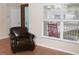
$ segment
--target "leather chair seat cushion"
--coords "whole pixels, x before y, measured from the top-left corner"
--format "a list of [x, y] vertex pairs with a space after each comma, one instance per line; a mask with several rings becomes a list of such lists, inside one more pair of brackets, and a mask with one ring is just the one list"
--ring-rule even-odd
[[27, 47], [30, 42], [31, 44], [30, 40], [23, 38], [25, 39], [22, 39], [18, 41], [17, 42], [16, 46], [19, 47]]

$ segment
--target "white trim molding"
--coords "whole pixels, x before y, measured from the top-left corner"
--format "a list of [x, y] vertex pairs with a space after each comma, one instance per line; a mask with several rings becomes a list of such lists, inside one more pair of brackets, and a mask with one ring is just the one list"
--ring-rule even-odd
[[75, 55], [79, 55], [79, 53], [77, 53], [65, 50], [56, 48], [55, 47], [51, 47], [43, 44], [37, 43], [36, 44], [36, 45], [48, 48], [57, 50], [62, 52], [69, 53]]
[[0, 40], [7, 38], [9, 38], [8, 34], [7, 36], [0, 37]]

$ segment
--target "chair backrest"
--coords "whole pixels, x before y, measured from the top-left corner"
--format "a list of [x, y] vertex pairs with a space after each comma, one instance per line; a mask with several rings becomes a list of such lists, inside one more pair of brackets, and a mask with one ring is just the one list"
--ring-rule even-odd
[[28, 33], [28, 29], [26, 28], [25, 27], [25, 32], [22, 32], [21, 29], [21, 27], [13, 27], [10, 29], [10, 33], [15, 35], [16, 36], [20, 36], [25, 34], [23, 33], [27, 34], [25, 33]]

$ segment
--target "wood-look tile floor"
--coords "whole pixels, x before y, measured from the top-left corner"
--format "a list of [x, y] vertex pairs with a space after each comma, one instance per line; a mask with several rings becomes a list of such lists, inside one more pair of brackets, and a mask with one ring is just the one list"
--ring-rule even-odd
[[59, 51], [47, 48], [39, 46], [36, 46], [35, 50], [33, 51], [26, 51], [18, 52], [15, 54], [13, 54], [10, 48], [10, 40], [11, 39], [8, 38], [0, 40], [0, 55], [71, 55], [68, 53], [66, 53]]

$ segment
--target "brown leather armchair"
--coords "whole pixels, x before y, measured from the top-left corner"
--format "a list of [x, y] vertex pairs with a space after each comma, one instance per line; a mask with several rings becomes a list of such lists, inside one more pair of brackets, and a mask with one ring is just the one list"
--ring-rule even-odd
[[10, 35], [9, 33], [11, 44], [11, 48], [13, 53], [20, 51], [29, 50], [29, 51], [33, 51], [35, 47], [35, 44], [33, 39], [36, 38], [34, 37], [36, 36], [31, 33], [29, 33], [27, 28], [24, 28], [27, 30], [24, 32], [21, 31], [21, 27], [13, 27], [11, 28], [10, 29]]

